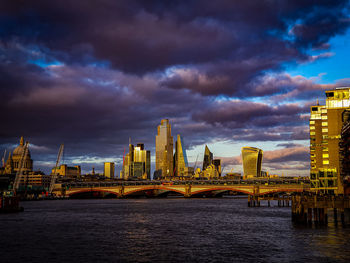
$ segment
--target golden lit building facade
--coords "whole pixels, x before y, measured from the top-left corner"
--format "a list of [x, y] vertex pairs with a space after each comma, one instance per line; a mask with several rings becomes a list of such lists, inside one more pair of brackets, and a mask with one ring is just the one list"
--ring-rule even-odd
[[171, 126], [168, 119], [163, 119], [158, 127], [157, 131], [156, 140], [156, 171], [161, 174], [161, 177], [169, 177], [173, 176], [174, 171], [173, 144], [173, 138], [171, 135]]
[[52, 174], [57, 173], [55, 174], [64, 177], [75, 178], [79, 178], [81, 175], [81, 167], [78, 165], [73, 166], [69, 166], [65, 164], [63, 164], [61, 165], [55, 169], [56, 168], [52, 168]]
[[31, 158], [31, 154], [29, 148], [28, 148], [26, 157], [24, 154], [25, 146], [24, 138], [21, 136], [19, 145], [13, 150], [12, 155], [10, 151], [6, 163], [4, 163], [4, 167], [0, 170], [0, 174], [10, 175], [18, 172], [20, 168], [20, 164], [22, 157], [25, 158], [23, 165], [22, 174], [19, 179], [19, 189], [22, 190], [25, 188], [33, 190], [34, 189], [39, 189], [43, 190], [47, 189], [50, 183], [51, 177], [50, 175], [46, 175], [39, 171], [33, 171], [33, 161]]
[[211, 151], [209, 149], [207, 145], [205, 145], [205, 149], [203, 163], [203, 167], [202, 169], [203, 171], [206, 170], [207, 167], [212, 164], [213, 160], [213, 155]]
[[115, 166], [114, 162], [105, 162], [104, 165], [104, 177], [111, 179], [114, 179]]
[[343, 186], [342, 182], [340, 160], [341, 160], [339, 144], [341, 139], [341, 133], [343, 126], [343, 116], [345, 111], [350, 108], [350, 103], [349, 96], [350, 88], [346, 87], [326, 91], [326, 105], [319, 105], [311, 106], [310, 127], [310, 157], [311, 161], [310, 178], [312, 191], [313, 190], [320, 193], [331, 194], [343, 194]]
[[216, 179], [220, 177], [221, 175], [221, 160], [219, 159], [213, 159], [213, 154], [209, 149], [207, 145], [205, 147], [203, 162], [203, 169], [201, 172], [200, 168], [197, 168], [194, 174], [194, 177], [197, 178]]
[[175, 176], [182, 177], [189, 177], [193, 175], [194, 171], [193, 167], [188, 167], [188, 163], [186, 151], [185, 149], [183, 140], [180, 135], [177, 135], [177, 140], [175, 144], [175, 153], [174, 157], [175, 169]]
[[133, 144], [129, 144], [129, 153], [124, 157], [123, 164], [123, 168], [121, 172], [121, 178], [126, 180], [129, 179], [143, 179], [145, 180], [150, 179], [150, 151], [145, 150], [144, 148], [144, 144], [137, 144], [136, 148]]
[[33, 171], [33, 161], [31, 158], [31, 154], [29, 149], [28, 147], [27, 155], [23, 156], [24, 151], [25, 147], [24, 139], [22, 136], [20, 139], [20, 144], [13, 150], [12, 155], [10, 151], [8, 158], [5, 164], [4, 165], [3, 169], [1, 169], [1, 173], [4, 174], [13, 174], [18, 172], [20, 168], [20, 163], [22, 156], [25, 158], [22, 171], [24, 175], [25, 174], [32, 173]]
[[[12, 155], [12, 159], [14, 172], [17, 172], [20, 168], [20, 163], [24, 150], [25, 146], [24, 145], [24, 139], [25, 138], [21, 137], [19, 146], [18, 146], [13, 150]], [[27, 155], [25, 158], [23, 166], [23, 173], [33, 172], [33, 160], [31, 159], [31, 155], [29, 149], [28, 150]]]
[[261, 149], [253, 147], [242, 147], [242, 159], [244, 174], [244, 178], [259, 177], [261, 176], [261, 168], [262, 164], [263, 152]]

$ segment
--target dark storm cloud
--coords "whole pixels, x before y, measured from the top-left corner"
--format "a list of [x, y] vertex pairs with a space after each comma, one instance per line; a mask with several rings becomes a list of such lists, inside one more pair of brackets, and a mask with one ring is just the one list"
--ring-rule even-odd
[[[331, 36], [343, 33], [348, 26], [348, 1], [144, 1], [34, 1], [4, 0], [0, 6], [0, 63], [1, 119], [0, 144], [16, 143], [19, 136], [24, 135], [32, 142], [34, 154], [45, 148], [45, 155], [51, 151], [53, 158], [60, 142], [65, 142], [67, 151], [73, 156], [107, 157], [120, 158], [131, 136], [134, 144], [141, 140], [148, 149], [153, 150], [156, 127], [161, 119], [167, 117], [171, 120], [174, 134], [181, 133], [190, 147], [216, 139], [257, 141], [262, 140], [304, 140], [307, 136], [304, 114], [308, 113], [309, 103], [295, 104], [299, 99], [305, 101], [332, 86], [314, 84], [313, 80], [301, 76], [293, 77], [281, 72], [286, 63], [306, 63], [330, 56], [328, 42]], [[266, 103], [246, 101], [246, 97], [267, 99]], [[314, 56], [309, 55], [310, 48], [324, 52]], [[228, 97], [240, 98], [231, 101]]]
[[279, 125], [282, 123], [292, 125], [296, 123], [303, 123], [304, 121], [300, 115], [301, 113], [305, 113], [309, 111], [309, 107], [298, 104], [286, 104], [275, 106], [271, 106], [267, 104], [247, 101], [235, 100], [229, 101], [221, 101], [213, 103], [203, 110], [197, 113], [193, 114], [193, 120], [198, 121], [203, 121], [214, 125], [218, 125], [230, 128], [255, 127], [271, 127]]
[[[45, 45], [53, 51], [65, 51], [72, 55], [90, 51], [99, 59], [110, 61], [115, 68], [138, 73], [163, 69], [170, 66], [209, 63], [224, 61], [238, 63], [254, 59], [255, 66], [243, 70], [247, 79], [263, 70], [279, 67], [282, 62], [308, 57], [299, 48], [307, 43], [313, 46], [326, 43], [331, 36], [344, 32], [348, 25], [347, 14], [347, 1], [318, 1], [317, 3], [306, 1], [227, 1], [176, 1], [168, 4], [163, 1], [72, 1], [64, 4], [60, 1], [17, 1], [9, 0], [2, 3], [2, 25], [1, 35], [5, 38], [15, 37]], [[294, 25], [293, 30], [287, 30]], [[231, 73], [236, 73], [228, 68]]]
[[[72, 156], [76, 159], [80, 156], [121, 157], [128, 142], [130, 136], [133, 143], [144, 142], [147, 149], [153, 150], [156, 127], [163, 117], [179, 118], [194, 109], [193, 100], [197, 100], [197, 106], [202, 107], [207, 100], [193, 96], [188, 96], [188, 91], [178, 91], [163, 89], [158, 89], [156, 75], [149, 75], [142, 77], [127, 75], [121, 72], [92, 65], [81, 66], [55, 65], [40, 67], [34, 64], [25, 64], [13, 57], [12, 60], [0, 64], [0, 80], [1, 94], [4, 99], [0, 105], [0, 111], [4, 113], [1, 123], [3, 128], [0, 133], [0, 144], [4, 144], [1, 148], [13, 148], [5, 144], [9, 142], [16, 144], [22, 135], [35, 146], [34, 153], [42, 154], [40, 160], [53, 159], [60, 143], [65, 143], [67, 156]], [[13, 49], [22, 52], [16, 47], [7, 47], [8, 53]], [[39, 151], [43, 146], [48, 148], [44, 151]]]

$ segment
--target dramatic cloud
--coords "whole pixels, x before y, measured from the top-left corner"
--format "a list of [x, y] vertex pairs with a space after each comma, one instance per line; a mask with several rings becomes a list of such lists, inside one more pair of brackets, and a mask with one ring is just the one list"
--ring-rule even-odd
[[[39, 166], [47, 168], [54, 157], [61, 142], [66, 144], [67, 160], [82, 162], [86, 156], [87, 164], [100, 163], [110, 158], [120, 161], [130, 136], [133, 142], [144, 142], [146, 147], [154, 152], [156, 127], [162, 118], [170, 118], [174, 135], [181, 132], [190, 148], [209, 142], [225, 141], [229, 143], [236, 141], [244, 142], [271, 141], [294, 144], [308, 138], [307, 120], [310, 106], [326, 89], [350, 82], [345, 78], [334, 84], [319, 84], [320, 76], [313, 78], [288, 74], [285, 70], [287, 66], [317, 62], [335, 56], [328, 40], [337, 35], [344, 34], [349, 26], [349, 1], [305, 1], [205, 1], [87, 1], [34, 1], [4, 0], [0, 6], [0, 73], [1, 111], [0, 150], [10, 147], [23, 134], [33, 145], [33, 156], [40, 161]], [[296, 162], [291, 169], [301, 169]]]

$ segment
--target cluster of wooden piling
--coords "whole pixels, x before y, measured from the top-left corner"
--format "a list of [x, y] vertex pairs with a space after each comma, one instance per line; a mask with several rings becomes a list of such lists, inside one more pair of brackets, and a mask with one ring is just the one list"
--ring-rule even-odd
[[263, 201], [267, 201], [267, 206], [270, 207], [271, 205], [271, 201], [277, 201], [278, 207], [289, 207], [291, 203], [292, 199], [293, 198], [289, 195], [271, 195], [257, 196], [249, 195], [248, 198], [248, 207], [260, 207], [262, 202]]
[[338, 215], [340, 215], [340, 222], [344, 225], [347, 223], [345, 219], [345, 211], [350, 209], [350, 196], [325, 196], [311, 195], [307, 196], [300, 195], [292, 197], [292, 221], [296, 223], [305, 224], [328, 224], [328, 212], [333, 210], [333, 220], [336, 225], [338, 222]]

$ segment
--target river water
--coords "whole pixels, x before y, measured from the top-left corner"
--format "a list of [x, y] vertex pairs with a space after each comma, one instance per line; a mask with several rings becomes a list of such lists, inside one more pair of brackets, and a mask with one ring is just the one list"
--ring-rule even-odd
[[43, 201], [23, 202], [25, 211], [21, 213], [0, 215], [0, 262], [152, 262], [350, 262], [350, 229], [330, 224], [326, 227], [300, 227], [292, 224], [290, 208], [266, 207], [248, 208], [246, 199], [220, 198], [187, 199], [183, 198], [166, 198], [162, 199], [107, 199]]

